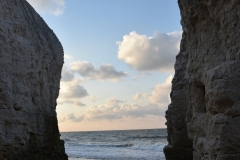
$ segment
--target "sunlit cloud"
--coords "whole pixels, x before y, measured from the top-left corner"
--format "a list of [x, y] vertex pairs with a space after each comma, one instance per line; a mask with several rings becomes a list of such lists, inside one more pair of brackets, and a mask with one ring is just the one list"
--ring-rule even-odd
[[148, 99], [149, 95], [150, 94], [143, 94], [137, 93], [131, 98], [135, 101], [139, 101]]
[[173, 77], [171, 74], [166, 80], [164, 83], [156, 85], [153, 90], [151, 96], [150, 94], [149, 99], [151, 103], [161, 105], [170, 103], [170, 93], [172, 84], [171, 83]]
[[109, 121], [122, 119], [127, 118], [142, 118], [150, 115], [151, 116], [157, 116], [155, 117], [163, 116], [165, 111], [165, 106], [160, 106], [152, 104], [146, 105], [147, 106], [142, 106], [134, 104], [127, 104], [123, 101], [119, 100], [115, 98], [113, 98], [108, 100], [102, 105], [100, 105], [96, 107], [91, 107], [87, 109], [84, 113], [76, 117], [74, 113], [72, 113], [66, 116], [66, 120], [74, 121], [75, 122], [79, 122], [84, 120], [86, 121], [103, 120], [107, 120]]
[[131, 98], [135, 101], [140, 101], [148, 99], [148, 102], [152, 104], [155, 104], [161, 106], [168, 106], [166, 105], [170, 103], [170, 93], [172, 84], [171, 83], [173, 76], [171, 75], [165, 80], [166, 81], [160, 84], [156, 84], [158, 85], [154, 86], [152, 91], [151, 94], [143, 94], [137, 93]]
[[172, 72], [175, 60], [175, 56], [178, 54], [180, 45], [180, 41], [182, 33], [183, 32], [177, 32], [177, 31], [169, 33], [163, 33], [155, 32], [153, 36], [154, 37], [148, 37], [145, 35], [141, 35], [135, 32], [135, 31], [130, 33], [131, 34], [123, 36], [123, 41], [119, 42], [117, 42], [118, 46], [118, 57], [119, 59], [124, 61], [125, 62], [130, 66], [140, 71], [157, 71]]
[[86, 89], [82, 86], [78, 84], [70, 84], [68, 87], [68, 92], [63, 93], [62, 96], [62, 97], [67, 98], [81, 98], [85, 97], [89, 95]]
[[[143, 94], [137, 93], [131, 98], [135, 101], [142, 102], [139, 104], [130, 104], [124, 101], [122, 101], [116, 98], [113, 98], [105, 101], [105, 103], [97, 106], [90, 107], [83, 113], [79, 115], [77, 113], [76, 115], [72, 113], [66, 116], [65, 117], [65, 121], [69, 120], [74, 122], [87, 121], [102, 120], [106, 120], [110, 121], [123, 119], [128, 118], [137, 118], [149, 116], [153, 116], [160, 117], [164, 116], [164, 114], [168, 104], [170, 103], [170, 98], [169, 96], [171, 88], [171, 82], [173, 77], [171, 74], [164, 82], [155, 86], [152, 91], [151, 94]], [[96, 96], [89, 96], [90, 99], [92, 99], [96, 100]], [[70, 102], [68, 103], [75, 103], [74, 101]], [[64, 119], [63, 116], [62, 119]]]
[[65, 7], [65, 1], [63, 0], [27, 0], [35, 9], [39, 11], [48, 13], [53, 14], [57, 16], [61, 15], [62, 14], [63, 14]]
[[120, 78], [127, 77], [129, 73], [121, 71], [117, 71], [111, 64], [108, 64], [104, 63], [98, 67], [95, 67], [92, 63], [85, 61], [76, 61], [78, 62], [73, 62], [71, 65], [71, 69], [72, 71], [77, 73], [81, 75], [82, 77], [87, 78], [94, 80], [105, 80], [107, 79], [115, 81], [119, 80]]
[[83, 103], [79, 100], [90, 95], [88, 93], [87, 91], [81, 84], [82, 81], [80, 79], [72, 78], [71, 80], [67, 81], [61, 81], [60, 86], [60, 94], [58, 99], [58, 103], [59, 105], [68, 104], [76, 106], [83, 107], [87, 105]]
[[140, 98], [144, 98], [143, 97], [141, 94], [137, 93], [132, 97], [134, 98], [132, 99], [136, 101], [142, 99]]
[[64, 60], [67, 60], [65, 59], [69, 60], [73, 60], [73, 57], [65, 53], [64, 56]]

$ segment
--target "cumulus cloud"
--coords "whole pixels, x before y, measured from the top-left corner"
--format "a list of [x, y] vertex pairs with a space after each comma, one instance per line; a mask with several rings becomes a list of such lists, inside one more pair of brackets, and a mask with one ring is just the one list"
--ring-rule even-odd
[[94, 67], [94, 65], [93, 64], [86, 61], [79, 61], [77, 62], [73, 62], [71, 65], [71, 70], [78, 73], [82, 76], [88, 78], [96, 80], [103, 80], [108, 79], [113, 80], [117, 80], [124, 77], [128, 76], [128, 73], [121, 71], [116, 71], [114, 67], [110, 64], [103, 64], [99, 66], [101, 67]]
[[137, 101], [138, 100], [144, 97], [140, 94], [138, 93], [133, 96], [133, 100]]
[[118, 46], [118, 57], [119, 59], [124, 61], [130, 66], [140, 71], [153, 71], [151, 70], [160, 71], [165, 71], [163, 72], [173, 71], [173, 68], [175, 60], [175, 56], [178, 54], [179, 50], [181, 36], [182, 32], [180, 32], [174, 31], [176, 32], [166, 33], [161, 33], [155, 32], [153, 36], [154, 37], [148, 37], [145, 35], [141, 35], [135, 32], [131, 32], [129, 35], [125, 35], [122, 42], [117, 42]]
[[66, 98], [82, 98], [89, 95], [86, 89], [82, 86], [78, 84], [72, 84], [74, 85], [69, 85], [68, 90], [68, 92], [62, 94], [63, 97]]
[[131, 98], [135, 101], [144, 100], [146, 97], [147, 99], [149, 95], [147, 94], [143, 94], [137, 93]]
[[63, 67], [62, 72], [62, 76], [61, 81], [72, 81], [74, 78], [74, 74], [69, 70], [65, 67]]
[[87, 105], [78, 100], [74, 100], [62, 99], [61, 97], [58, 103], [58, 104], [62, 104], [60, 105], [65, 104], [69, 104], [74, 105], [79, 107], [83, 107]]
[[49, 13], [53, 14], [57, 16], [63, 14], [65, 8], [65, 4], [64, 0], [27, 0], [35, 9], [40, 11]]
[[86, 106], [85, 104], [80, 101], [80, 99], [85, 97], [89, 96], [88, 92], [87, 91], [84, 87], [80, 85], [81, 80], [75, 78], [70, 81], [62, 81], [60, 85], [61, 87], [60, 91], [60, 95], [58, 99], [58, 104], [71, 104], [76, 106], [80, 106], [81, 107]]
[[65, 54], [64, 55], [64, 60], [73, 60], [73, 57], [71, 55]]
[[154, 104], [162, 105], [168, 103], [170, 103], [170, 96], [169, 96], [171, 89], [171, 82], [173, 77], [171, 74], [166, 80], [164, 83], [156, 85], [153, 90], [151, 95], [149, 97], [150, 102]]
[[127, 104], [123, 101], [119, 100], [115, 98], [113, 98], [108, 100], [102, 105], [100, 105], [96, 107], [91, 107], [84, 112], [86, 113], [84, 113], [79, 116], [75, 116], [75, 115], [76, 114], [72, 113], [67, 116], [67, 119], [71, 121], [78, 122], [85, 120], [91, 121], [94, 120], [110, 120], [108, 121], [114, 120], [126, 118], [126, 117], [131, 118], [141, 118], [145, 117], [149, 115], [156, 116], [163, 116], [166, 109], [162, 107], [157, 105], [151, 104], [145, 106], [141, 106], [134, 104]]
[[85, 104], [80, 101], [76, 101], [75, 100], [74, 105], [83, 107], [87, 105]]
[[171, 82], [173, 78], [173, 76], [171, 75], [164, 81], [166, 82], [157, 85], [153, 87], [151, 94], [143, 94], [137, 93], [131, 98], [135, 101], [140, 101], [148, 99], [148, 103], [149, 103], [161, 106], [165, 106], [170, 103], [170, 96], [171, 86], [172, 86]]
[[73, 121], [77, 122], [82, 121], [84, 117], [82, 116], [76, 117], [74, 113], [71, 113], [67, 115], [67, 119]]
[[[149, 116], [156, 116], [160, 117], [164, 115], [167, 106], [170, 102], [170, 96], [169, 96], [171, 88], [171, 82], [173, 77], [171, 74], [165, 81], [164, 83], [159, 84], [154, 87], [151, 94], [142, 94], [138, 93], [136, 94], [132, 97], [134, 101], [139, 101], [142, 103], [138, 104], [127, 104], [127, 103], [116, 98], [111, 98], [113, 99], [106, 100], [104, 104], [93, 107], [89, 107], [84, 113], [78, 116], [76, 116], [72, 113], [62, 118], [61, 123], [63, 119], [64, 121], [68, 120], [76, 122], [84, 121], [103, 120], [109, 120], [109, 121], [127, 118], [143, 118]], [[77, 102], [73, 100], [69, 99], [65, 101], [73, 104]], [[89, 96], [90, 99], [94, 99], [95, 101], [96, 97], [94, 96]]]

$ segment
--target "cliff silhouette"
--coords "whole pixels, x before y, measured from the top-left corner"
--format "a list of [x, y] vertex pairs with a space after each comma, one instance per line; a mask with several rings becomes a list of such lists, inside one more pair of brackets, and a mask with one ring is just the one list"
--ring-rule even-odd
[[236, 0], [207, 0], [203, 1], [197, 0], [178, 0], [182, 18], [181, 21], [183, 32], [180, 49], [180, 51], [176, 58], [175, 69], [175, 75], [172, 81], [171, 103], [166, 112], [168, 139], [169, 144], [165, 147], [164, 151], [167, 160], [199, 160], [203, 159], [214, 160], [240, 160], [240, 100], [239, 96], [240, 90], [240, 31], [240, 25], [239, 21], [240, 15], [240, 1]]
[[24, 0], [0, 0], [0, 60], [0, 101], [0, 160], [67, 160], [68, 158], [65, 152], [64, 143], [60, 138], [56, 114], [56, 102], [59, 92], [59, 88], [63, 63], [63, 49], [61, 44], [53, 32], [29, 4]]

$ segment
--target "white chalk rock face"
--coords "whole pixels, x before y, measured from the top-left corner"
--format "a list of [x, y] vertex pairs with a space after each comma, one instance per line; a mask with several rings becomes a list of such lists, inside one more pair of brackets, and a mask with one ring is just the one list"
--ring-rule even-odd
[[60, 139], [56, 114], [56, 100], [58, 96], [61, 75], [61, 71], [63, 63], [63, 49], [60, 42], [53, 32], [29, 4], [24, 0], [1, 0], [0, 3], [0, 159], [13, 160], [67, 160], [67, 155], [65, 154], [64, 143]]
[[[191, 159], [196, 160], [239, 160], [240, 158], [240, 25], [239, 21], [240, 17], [240, 1], [236, 0], [205, 0], [207, 1], [178, 0], [182, 18], [181, 22], [183, 27], [183, 37], [180, 51], [175, 66], [176, 73], [173, 81], [172, 94], [172, 103], [170, 104], [166, 115], [169, 139], [169, 144], [165, 149], [165, 154], [168, 160], [174, 159], [171, 155], [179, 155], [177, 152], [180, 146], [182, 146], [182, 150], [186, 149], [190, 146], [184, 146], [184, 140], [181, 136], [185, 137], [184, 126], [181, 131], [180, 124], [186, 124], [188, 137], [192, 140], [193, 152]], [[182, 160], [186, 160], [180, 156], [175, 159]]]

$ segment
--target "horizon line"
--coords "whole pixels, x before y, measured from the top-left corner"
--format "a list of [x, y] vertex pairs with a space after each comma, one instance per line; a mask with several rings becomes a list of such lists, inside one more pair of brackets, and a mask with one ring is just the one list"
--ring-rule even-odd
[[164, 129], [168, 129], [166, 128], [147, 128], [143, 129], [119, 129], [105, 130], [92, 130], [78, 131], [59, 131], [60, 133], [69, 132], [96, 132], [111, 131], [125, 131], [130, 130], [128, 131], [133, 130], [151, 130]]

